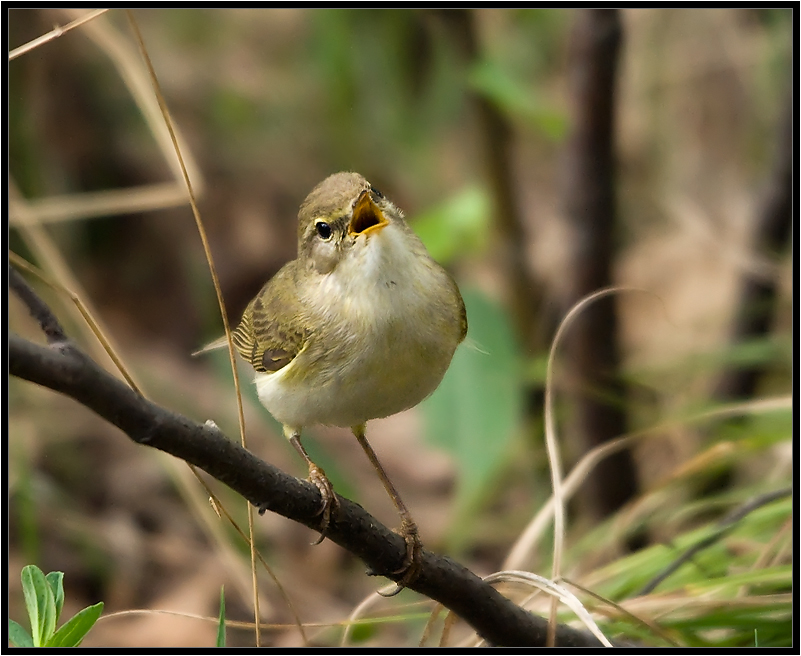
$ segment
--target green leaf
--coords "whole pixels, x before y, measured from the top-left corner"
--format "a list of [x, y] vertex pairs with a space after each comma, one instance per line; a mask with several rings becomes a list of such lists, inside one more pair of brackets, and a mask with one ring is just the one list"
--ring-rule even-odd
[[220, 602], [220, 606], [216, 644], [217, 648], [226, 648], [225, 618], [225, 609], [224, 586], [222, 586], [221, 589]]
[[423, 242], [433, 258], [441, 264], [446, 265], [455, 259], [457, 255], [478, 252], [487, 241], [490, 225], [491, 213], [490, 200], [486, 191], [477, 186], [469, 186], [438, 205], [415, 217], [410, 223], [413, 229]]
[[8, 639], [15, 647], [24, 648], [30, 648], [34, 647], [33, 640], [25, 628], [10, 618], [9, 621]]
[[40, 647], [46, 644], [55, 631], [56, 619], [56, 607], [53, 592], [43, 572], [36, 565], [28, 565], [22, 569], [21, 577], [24, 596], [31, 626], [31, 633], [33, 641], [35, 647]]
[[438, 389], [421, 405], [428, 439], [448, 450], [456, 460], [458, 468], [454, 517], [451, 539], [457, 545], [465, 537], [457, 533], [461, 517], [473, 510], [485, 498], [488, 486], [497, 475], [508, 456], [522, 410], [522, 374], [521, 361], [511, 325], [504, 310], [477, 291], [465, 290], [463, 294], [467, 310], [469, 330], [466, 342], [457, 349], [450, 367]]
[[50, 586], [54, 596], [56, 611], [56, 622], [57, 622], [62, 610], [64, 601], [63, 572], [51, 572], [46, 575], [46, 579]]
[[100, 616], [104, 606], [103, 601], [96, 604], [85, 608], [77, 613], [60, 628], [50, 639], [45, 645], [47, 647], [78, 647], [87, 633], [94, 625]]

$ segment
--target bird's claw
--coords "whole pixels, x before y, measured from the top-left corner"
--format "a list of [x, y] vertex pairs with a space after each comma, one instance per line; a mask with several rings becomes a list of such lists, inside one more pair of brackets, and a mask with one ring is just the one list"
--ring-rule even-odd
[[420, 572], [422, 566], [421, 561], [422, 543], [420, 539], [417, 527], [415, 523], [409, 519], [403, 518], [400, 528], [395, 531], [400, 534], [404, 539], [406, 544], [406, 555], [402, 567], [391, 573], [396, 574], [403, 574], [402, 578], [396, 582], [396, 586], [394, 590], [386, 594], [379, 591], [380, 596], [391, 597], [396, 595], [400, 592], [416, 579]]
[[327, 531], [332, 515], [338, 511], [339, 505], [336, 495], [330, 482], [321, 468], [315, 465], [310, 465], [309, 470], [309, 481], [313, 483], [319, 490], [322, 498], [322, 504], [320, 510], [315, 514], [322, 515], [320, 531], [320, 535], [318, 539], [312, 543], [312, 546], [320, 544], [325, 539]]

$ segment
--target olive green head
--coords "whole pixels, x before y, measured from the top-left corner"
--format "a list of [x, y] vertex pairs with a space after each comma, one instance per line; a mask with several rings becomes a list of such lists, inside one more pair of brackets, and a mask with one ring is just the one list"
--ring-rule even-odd
[[320, 273], [327, 273], [333, 270], [346, 252], [360, 236], [374, 234], [391, 223], [404, 224], [401, 211], [390, 202], [362, 176], [351, 172], [341, 172], [330, 176], [314, 188], [301, 205], [299, 212], [299, 258]]

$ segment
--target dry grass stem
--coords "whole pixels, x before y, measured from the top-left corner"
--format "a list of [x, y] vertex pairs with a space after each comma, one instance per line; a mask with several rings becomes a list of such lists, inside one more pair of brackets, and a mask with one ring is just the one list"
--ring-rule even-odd
[[72, 30], [94, 19], [110, 10], [106, 8], [104, 9], [97, 9], [82, 16], [63, 26], [55, 26], [52, 31], [14, 49], [9, 53], [8, 60], [10, 61], [42, 45], [62, 36]]
[[[644, 438], [654, 437], [681, 426], [702, 423], [709, 420], [729, 417], [772, 412], [792, 409], [792, 396], [780, 396], [772, 398], [728, 404], [724, 406], [676, 420], [671, 420], [618, 438], [606, 444], [594, 448], [586, 454], [582, 458], [573, 468], [563, 484], [563, 497], [566, 502], [572, 497], [595, 466], [604, 458], [618, 450], [626, 447], [636, 440]], [[503, 564], [503, 569], [519, 569], [531, 560], [534, 551], [548, 525], [554, 511], [554, 498], [552, 495], [529, 523], [513, 546]]]
[[[120, 32], [106, 19], [91, 21], [76, 10], [66, 9], [60, 11], [83, 27], [83, 31], [112, 62], [140, 110], [165, 160], [172, 171], [175, 180], [168, 183], [158, 183], [125, 189], [88, 192], [30, 200], [24, 209], [18, 203], [10, 206], [9, 217], [13, 224], [30, 226], [34, 224], [147, 211], [183, 205], [188, 201], [186, 188], [182, 180], [181, 164], [176, 157], [173, 142], [162, 118], [158, 104], [152, 92], [146, 69], [142, 65], [135, 50], [128, 45]], [[179, 133], [175, 137], [182, 149], [183, 164], [193, 179], [196, 194], [202, 193], [204, 183], [201, 171]], [[34, 44], [31, 49], [42, 44]]]
[[484, 580], [490, 583], [505, 582], [512, 582], [534, 587], [546, 593], [556, 600], [560, 601], [570, 608], [591, 633], [606, 647], [613, 646], [600, 630], [592, 617], [577, 597], [564, 587], [544, 577], [528, 572], [512, 570], [506, 570], [484, 577]]
[[[126, 10], [126, 15], [139, 47], [141, 55], [145, 62], [152, 86], [158, 103], [158, 107], [167, 129], [189, 197], [189, 200], [202, 243], [218, 302], [225, 333], [228, 340], [229, 358], [233, 376], [238, 415], [241, 445], [246, 449], [246, 436], [243, 404], [237, 371], [236, 357], [222, 291], [205, 229], [196, 200], [191, 179], [168, 108], [138, 25], [131, 10]], [[248, 530], [248, 542], [250, 548], [256, 647], [261, 646], [260, 629], [260, 619], [256, 548], [255, 545], [253, 507], [247, 502]]]
[[[562, 321], [553, 339], [549, 353], [546, 378], [544, 415], [545, 429], [545, 439], [553, 491], [554, 537], [552, 580], [558, 580], [561, 575], [561, 566], [565, 537], [565, 501], [563, 489], [563, 478], [561, 458], [557, 443], [553, 397], [555, 361], [556, 352], [563, 335], [576, 316], [589, 304], [598, 299], [625, 290], [620, 287], [612, 287], [597, 291], [587, 296], [574, 305]], [[554, 634], [556, 606], [555, 602], [551, 605], [549, 637]]]

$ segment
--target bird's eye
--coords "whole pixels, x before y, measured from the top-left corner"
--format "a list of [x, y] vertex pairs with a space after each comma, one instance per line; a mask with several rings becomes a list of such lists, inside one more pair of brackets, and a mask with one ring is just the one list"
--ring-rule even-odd
[[371, 187], [371, 191], [379, 198], [384, 198], [384, 196], [377, 188]]
[[318, 234], [322, 239], [327, 241], [331, 237], [332, 231], [330, 225], [326, 222], [322, 221], [318, 221], [315, 225]]

